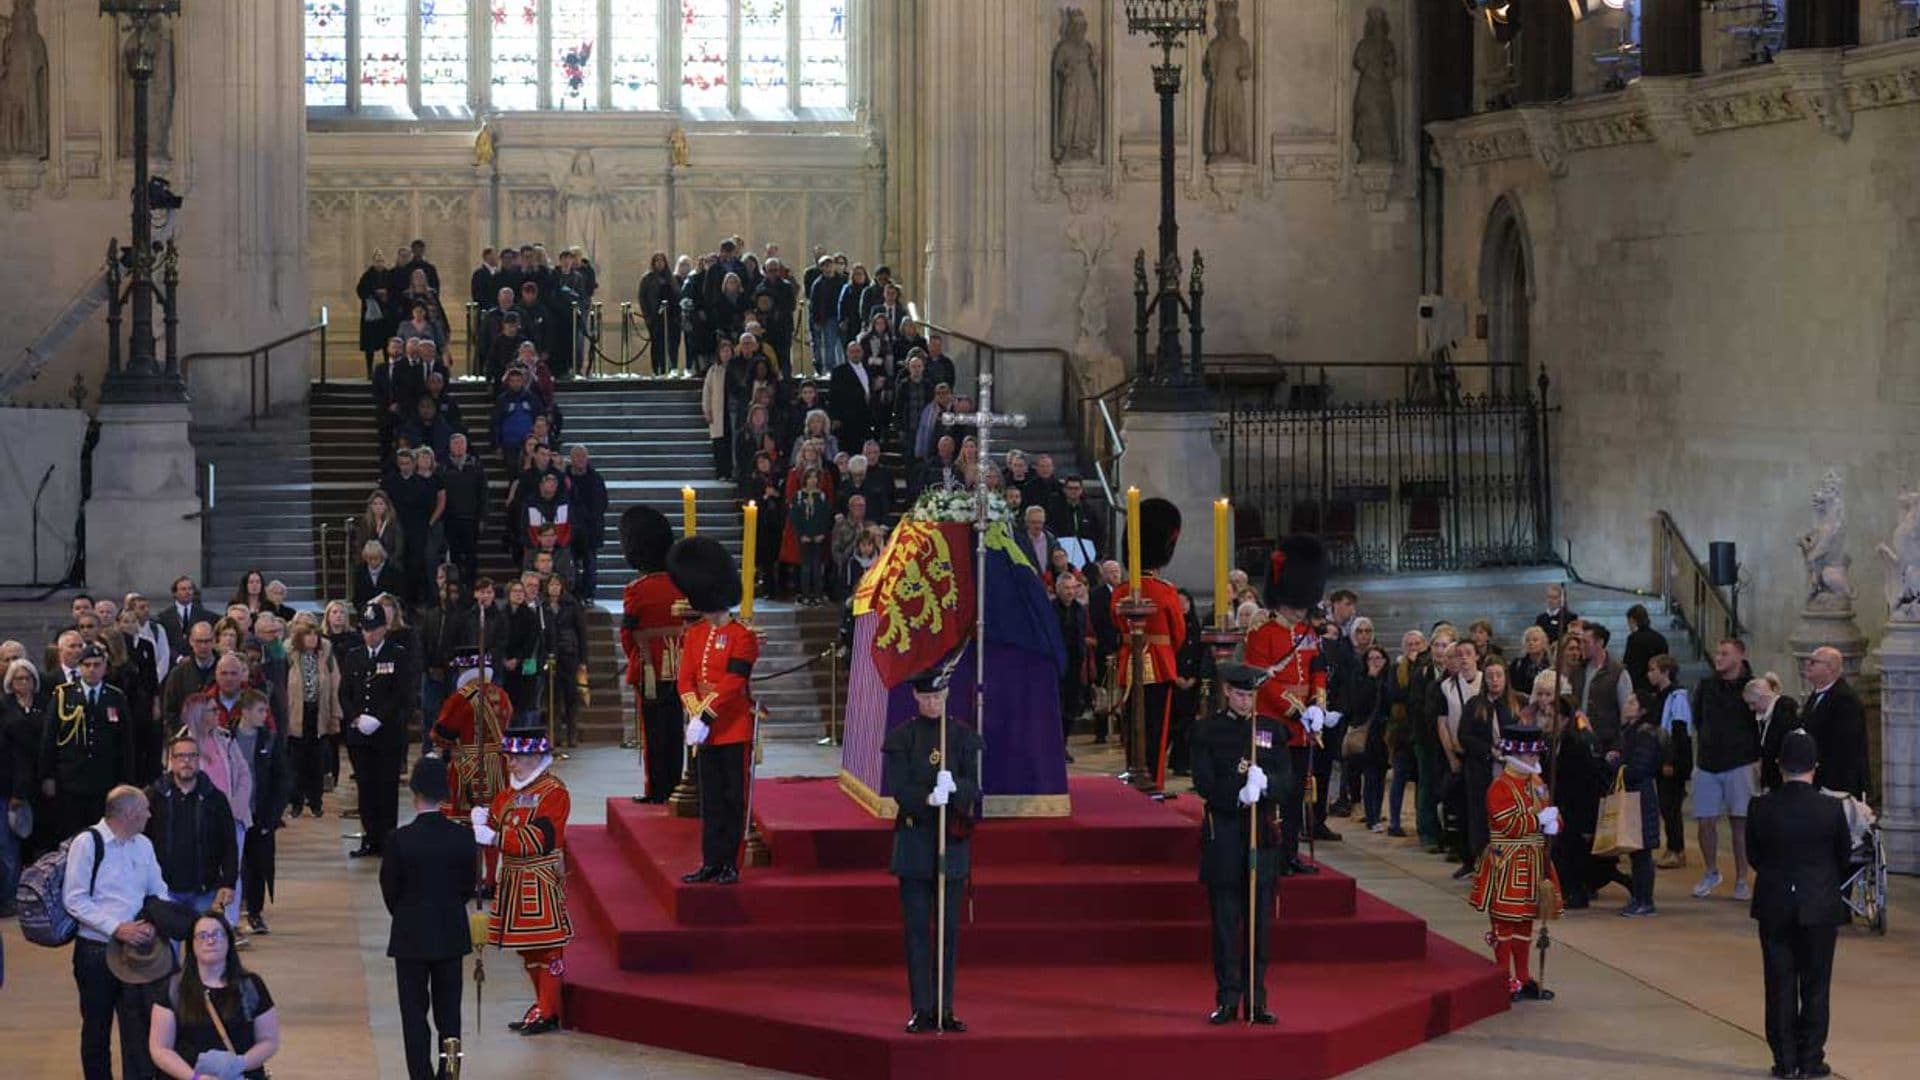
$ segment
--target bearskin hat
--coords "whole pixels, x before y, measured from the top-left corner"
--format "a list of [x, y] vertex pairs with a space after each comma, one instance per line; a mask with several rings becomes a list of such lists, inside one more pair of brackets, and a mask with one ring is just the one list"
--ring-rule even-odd
[[631, 568], [643, 574], [661, 571], [664, 567], [668, 551], [674, 542], [674, 531], [668, 519], [659, 511], [645, 505], [634, 505], [622, 513], [619, 526], [622, 556]]
[[1308, 610], [1319, 603], [1325, 591], [1328, 567], [1324, 546], [1318, 537], [1306, 534], [1296, 534], [1284, 538], [1276, 549], [1267, 590], [1268, 606]]
[[1168, 500], [1156, 497], [1143, 500], [1140, 507], [1141, 566], [1144, 571], [1161, 570], [1172, 560], [1182, 525], [1181, 515], [1176, 505]]
[[729, 610], [741, 601], [742, 585], [740, 572], [732, 556], [719, 541], [707, 536], [696, 535], [676, 541], [668, 551], [665, 559], [666, 569], [675, 586], [684, 594], [691, 609], [702, 614]]

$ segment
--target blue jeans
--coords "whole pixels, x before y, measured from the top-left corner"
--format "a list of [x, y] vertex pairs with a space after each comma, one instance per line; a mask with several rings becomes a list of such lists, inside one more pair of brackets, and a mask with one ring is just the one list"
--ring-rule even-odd
[[431, 733], [442, 705], [449, 693], [446, 679], [438, 679], [423, 674], [422, 681], [421, 698], [422, 720], [421, 743], [423, 751], [431, 749]]
[[1416, 784], [1417, 797], [1416, 769], [1412, 750], [1403, 750], [1394, 757], [1391, 764], [1392, 778], [1388, 799], [1389, 828], [1400, 829], [1402, 825], [1402, 807], [1406, 788], [1411, 784]]
[[844, 362], [844, 346], [837, 321], [830, 319], [822, 323], [812, 323], [810, 338], [814, 367], [818, 374], [825, 375]]

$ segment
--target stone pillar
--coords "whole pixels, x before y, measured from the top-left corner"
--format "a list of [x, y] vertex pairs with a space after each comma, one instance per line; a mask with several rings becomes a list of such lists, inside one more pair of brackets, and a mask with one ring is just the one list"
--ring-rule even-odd
[[133, 590], [162, 596], [168, 583], [181, 574], [199, 575], [202, 555], [200, 522], [194, 516], [201, 507], [195, 484], [195, 454], [189, 438], [190, 405], [182, 404], [103, 404], [99, 410], [100, 436], [92, 461], [93, 489], [87, 504], [87, 585], [96, 594], [116, 595]]
[[1881, 746], [1878, 811], [1889, 868], [1900, 873], [1920, 873], [1920, 621], [1890, 619], [1878, 651], [1882, 685]]
[[1702, 15], [1699, 0], [1645, 0], [1642, 14], [1643, 74], [1648, 76], [1691, 75], [1701, 72]]
[[1519, 28], [1512, 45], [1515, 70], [1515, 104], [1542, 104], [1558, 101], [1572, 94], [1573, 32], [1574, 26], [1571, 9], [1563, 0], [1514, 0], [1513, 9], [1519, 14]]
[[[1169, 581], [1190, 591], [1199, 601], [1209, 601], [1212, 594], [1213, 502], [1223, 494], [1220, 457], [1215, 442], [1216, 416], [1211, 412], [1128, 411], [1122, 423], [1122, 438], [1126, 448], [1121, 463], [1121, 489], [1138, 486], [1144, 497], [1165, 497], [1179, 507], [1183, 526], [1173, 560], [1163, 572]], [[1122, 548], [1116, 537], [1115, 550]]]

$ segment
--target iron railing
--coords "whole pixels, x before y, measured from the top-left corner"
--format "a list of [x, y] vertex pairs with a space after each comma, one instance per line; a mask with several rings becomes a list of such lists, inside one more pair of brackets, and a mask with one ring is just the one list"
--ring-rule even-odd
[[1652, 588], [1667, 604], [1669, 609], [1687, 630], [1696, 660], [1706, 658], [1721, 638], [1742, 636], [1736, 601], [1722, 592], [1667, 510], [1658, 510], [1653, 518], [1652, 571]]
[[1291, 408], [1283, 405], [1230, 408], [1223, 416], [1227, 487], [1236, 505], [1237, 562], [1251, 573], [1264, 569], [1259, 558], [1279, 536], [1302, 532], [1320, 535], [1336, 572], [1394, 573], [1537, 564], [1552, 562], [1550, 424], [1549, 383], [1543, 370], [1534, 393], [1446, 396], [1435, 400], [1374, 400]]
[[271, 355], [274, 350], [318, 334], [321, 361], [319, 382], [323, 385], [327, 383], [327, 331], [329, 323], [328, 307], [322, 305], [314, 323], [249, 350], [194, 352], [181, 358], [180, 367], [183, 376], [190, 376], [189, 366], [200, 361], [223, 359], [243, 359], [247, 361], [249, 399], [248, 428], [256, 428], [259, 417], [271, 411]]

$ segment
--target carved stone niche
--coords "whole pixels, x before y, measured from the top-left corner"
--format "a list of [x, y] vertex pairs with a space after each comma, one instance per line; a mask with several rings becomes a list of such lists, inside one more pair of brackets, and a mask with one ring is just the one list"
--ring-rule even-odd
[[1112, 193], [1109, 170], [1105, 165], [1092, 161], [1061, 162], [1053, 166], [1054, 179], [1061, 194], [1065, 196], [1073, 214], [1084, 213], [1095, 199], [1111, 199]]
[[1694, 153], [1695, 135], [1688, 110], [1691, 76], [1642, 76], [1632, 84], [1632, 92], [1639, 100], [1647, 128], [1664, 153], [1675, 161], [1684, 160]]
[[1208, 185], [1207, 194], [1212, 205], [1221, 212], [1232, 213], [1237, 210], [1241, 199], [1249, 192], [1258, 193], [1261, 180], [1260, 174], [1261, 168], [1258, 164], [1239, 162], [1215, 162], [1205, 166]]
[[1774, 62], [1788, 77], [1793, 95], [1798, 99], [1806, 113], [1815, 119], [1826, 133], [1844, 141], [1851, 133], [1853, 124], [1852, 112], [1842, 80], [1842, 49], [1793, 49], [1781, 51]]
[[1378, 213], [1386, 211], [1397, 165], [1389, 161], [1369, 161], [1356, 163], [1353, 167], [1354, 177], [1370, 211]]

